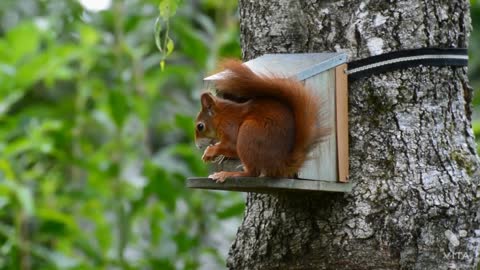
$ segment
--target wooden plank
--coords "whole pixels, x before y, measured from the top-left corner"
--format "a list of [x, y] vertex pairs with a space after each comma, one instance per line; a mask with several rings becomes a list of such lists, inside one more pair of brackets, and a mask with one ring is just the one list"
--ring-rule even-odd
[[248, 192], [269, 193], [281, 191], [300, 191], [307, 192], [305, 191], [326, 192], [350, 192], [352, 189], [352, 183], [342, 183], [318, 180], [298, 179], [288, 179], [284, 178], [278, 179], [274, 178], [254, 177], [240, 177], [236, 178], [227, 178], [224, 183], [217, 183], [209, 178], [188, 178], [186, 187], [200, 189], [223, 190]]
[[348, 129], [348, 80], [347, 75], [344, 71], [348, 68], [347, 67], [346, 63], [336, 67], [335, 77], [336, 85], [336, 128], [337, 146], [337, 150], [338, 182], [348, 182], [349, 172], [349, 143], [348, 138], [349, 134]]
[[337, 149], [335, 121], [335, 69], [330, 70], [317, 75], [305, 81], [306, 86], [313, 91], [320, 101], [321, 108], [320, 115], [322, 121], [331, 128], [331, 133], [325, 140], [312, 150], [310, 154], [311, 159], [306, 161], [299, 173], [299, 178], [337, 182]]

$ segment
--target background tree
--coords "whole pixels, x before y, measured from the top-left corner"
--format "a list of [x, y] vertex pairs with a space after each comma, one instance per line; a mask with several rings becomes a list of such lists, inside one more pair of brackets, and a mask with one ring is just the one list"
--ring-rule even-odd
[[[478, 196], [478, 161], [471, 126], [471, 110], [472, 90], [469, 86], [466, 68], [438, 67], [421, 66], [377, 75], [355, 81], [350, 86], [350, 165], [353, 190], [350, 194], [249, 194], [244, 219], [231, 250], [228, 265], [230, 269], [470, 269], [476, 262], [480, 240], [480, 228]], [[431, 47], [466, 47], [471, 28], [468, 1], [306, 1], [264, 0], [256, 1], [240, 0], [241, 42], [245, 61], [266, 53], [341, 51], [347, 52], [352, 60], [403, 49]]]

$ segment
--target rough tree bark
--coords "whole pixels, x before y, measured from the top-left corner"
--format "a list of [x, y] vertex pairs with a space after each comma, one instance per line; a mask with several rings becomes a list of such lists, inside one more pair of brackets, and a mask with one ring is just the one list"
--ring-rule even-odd
[[[351, 180], [355, 184], [351, 194], [248, 194], [245, 216], [229, 255], [227, 265], [231, 269], [472, 269], [477, 262], [480, 235], [478, 177], [479, 162], [471, 129], [470, 106], [472, 91], [468, 84], [466, 68], [439, 67], [417, 67], [368, 77], [351, 83], [349, 107]], [[432, 47], [466, 47], [470, 29], [469, 4], [467, 0], [351, 1], [316, 0], [302, 1], [278, 0], [240, 0], [241, 40], [245, 61], [265, 53], [340, 51], [347, 52], [352, 60], [401, 49]]]

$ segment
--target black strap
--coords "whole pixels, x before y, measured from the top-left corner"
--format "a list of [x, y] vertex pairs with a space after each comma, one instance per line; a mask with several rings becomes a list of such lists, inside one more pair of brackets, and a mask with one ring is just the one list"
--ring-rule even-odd
[[416, 49], [397, 51], [374, 56], [354, 61], [348, 63], [348, 69], [346, 72], [349, 76], [350, 79], [356, 79], [374, 74], [382, 73], [398, 69], [401, 69], [423, 65], [428, 66], [468, 66], [468, 53], [466, 48], [422, 48], [420, 49]]

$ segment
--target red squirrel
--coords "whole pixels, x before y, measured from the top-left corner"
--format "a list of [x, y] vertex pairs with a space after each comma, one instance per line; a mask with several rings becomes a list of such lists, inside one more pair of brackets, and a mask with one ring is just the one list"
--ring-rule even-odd
[[196, 119], [195, 141], [198, 148], [208, 146], [205, 150], [202, 158], [204, 162], [212, 161], [219, 157], [239, 158], [243, 166], [243, 171], [235, 172], [216, 172], [208, 177], [218, 182], [224, 182], [227, 177], [294, 177], [305, 161], [309, 152], [315, 145], [329, 134], [329, 129], [319, 117], [319, 104], [318, 97], [308, 90], [301, 82], [291, 79], [274, 76], [258, 75], [240, 61], [230, 60], [223, 63], [224, 68], [228, 70], [223, 78], [215, 82], [216, 89], [225, 96], [247, 98], [247, 102], [238, 102], [213, 96], [209, 93], [202, 93], [201, 98], [201, 110]]

